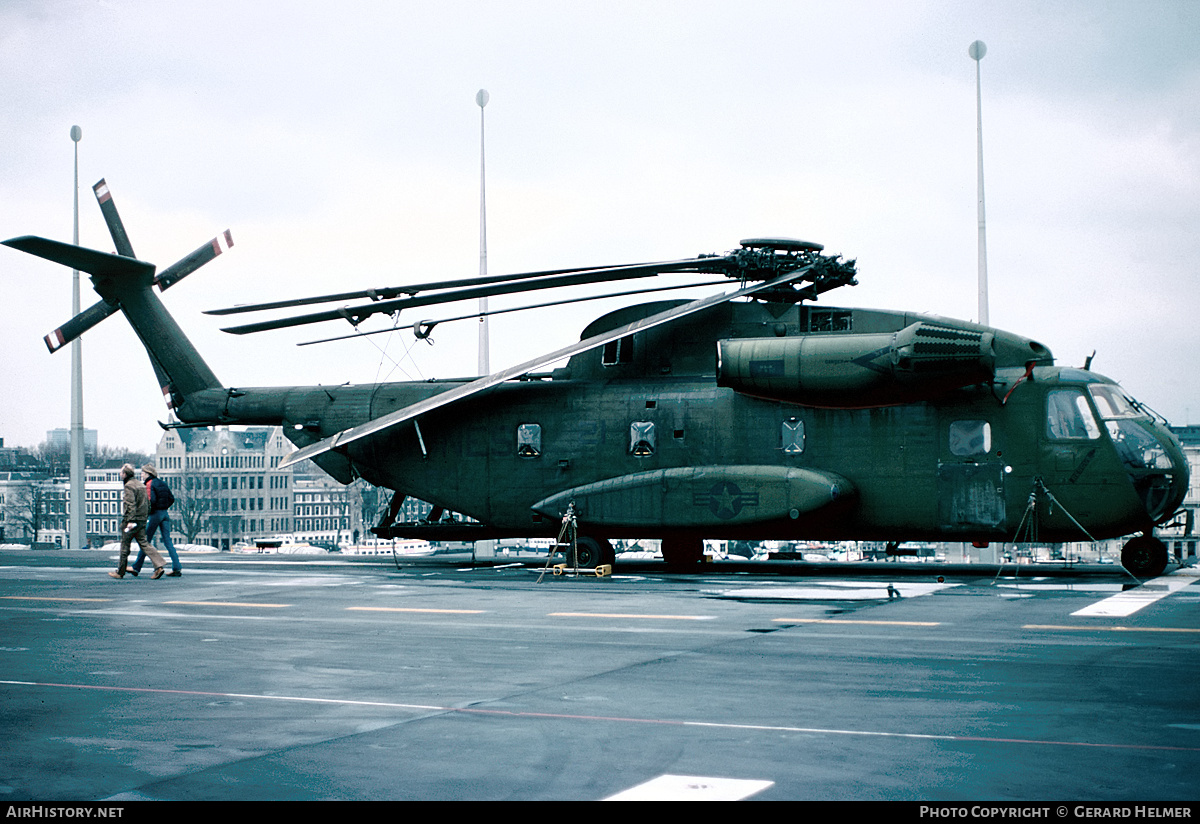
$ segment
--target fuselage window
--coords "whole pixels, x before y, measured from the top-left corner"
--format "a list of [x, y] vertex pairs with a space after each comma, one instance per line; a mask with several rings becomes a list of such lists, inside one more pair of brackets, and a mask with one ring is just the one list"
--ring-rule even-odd
[[785, 454], [801, 454], [804, 449], [805, 430], [804, 422], [793, 417], [783, 421], [781, 429], [782, 449]]
[[965, 457], [989, 454], [991, 447], [991, 432], [990, 423], [985, 421], [955, 421], [950, 424], [949, 431], [949, 448], [952, 455]]
[[654, 454], [656, 447], [656, 437], [655, 426], [653, 422], [637, 421], [630, 424], [630, 445], [629, 454], [638, 457], [646, 457]]
[[1100, 430], [1083, 393], [1075, 389], [1051, 390], [1047, 395], [1047, 434], [1049, 438], [1057, 440], [1070, 439], [1095, 439], [1100, 437]]
[[541, 426], [537, 424], [520, 424], [517, 429], [517, 453], [520, 458], [533, 458], [540, 457], [542, 452], [542, 439]]

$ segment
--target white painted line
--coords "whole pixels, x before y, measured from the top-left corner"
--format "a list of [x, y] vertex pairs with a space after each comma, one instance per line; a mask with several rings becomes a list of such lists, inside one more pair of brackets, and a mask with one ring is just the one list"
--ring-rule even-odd
[[[1017, 744], [1155, 751], [1200, 752], [1200, 747], [1040, 739], [1004, 738], [970, 735], [801, 727], [796, 726], [728, 723], [615, 716], [587, 715], [494, 709], [485, 707], [459, 707], [318, 697], [233, 693], [129, 686], [38, 682], [14, 680], [0, 680], [0, 685], [154, 694], [199, 697], [214, 697], [282, 702], [299, 702], [320, 705], [334, 705], [460, 714], [472, 716], [626, 724], [637, 724], [661, 727], [698, 728], [747, 732], [796, 733], [811, 735], [866, 737], [881, 739], [960, 742], [987, 742], [1008, 745]], [[686, 780], [713, 781], [718, 779], [690, 778]]]
[[659, 619], [700, 621], [713, 620], [716, 616], [690, 615], [651, 614], [617, 613], [595, 613], [573, 612], [554, 612], [546, 614], [550, 617], [620, 618], [643, 619]]
[[[888, 583], [828, 581], [801, 587], [771, 586], [725, 590], [705, 590], [702, 594], [740, 600], [820, 600], [824, 601], [889, 600]], [[913, 583], [902, 581], [892, 586], [898, 598], [908, 598], [927, 595], [959, 585], [943, 583]]]
[[1117, 593], [1124, 591], [1124, 585], [1120, 584], [1088, 583], [1061, 583], [1055, 584], [1033, 583], [1000, 583], [998, 587], [1016, 590], [1022, 590], [1031, 592], [1050, 591], [1107, 592]]
[[611, 801], [734, 801], [741, 800], [773, 786], [774, 781], [676, 775], [665, 774], [602, 800]]
[[1147, 582], [1136, 588], [1111, 596], [1072, 613], [1073, 616], [1114, 617], [1126, 617], [1171, 594], [1187, 587], [1198, 580], [1194, 571], [1189, 569], [1176, 572]]

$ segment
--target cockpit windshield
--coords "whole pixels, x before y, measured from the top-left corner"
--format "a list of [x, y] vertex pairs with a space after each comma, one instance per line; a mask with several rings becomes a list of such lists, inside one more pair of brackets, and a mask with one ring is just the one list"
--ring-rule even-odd
[[1162, 445], [1144, 426], [1136, 423], [1134, 419], [1147, 419], [1146, 415], [1138, 409], [1133, 402], [1120, 391], [1119, 387], [1111, 384], [1093, 384], [1088, 386], [1096, 407], [1125, 465], [1132, 470], [1165, 470], [1171, 468], [1171, 462]]
[[1116, 386], [1111, 384], [1092, 384], [1088, 387], [1100, 416], [1106, 421], [1115, 419], [1140, 417], [1144, 416]]

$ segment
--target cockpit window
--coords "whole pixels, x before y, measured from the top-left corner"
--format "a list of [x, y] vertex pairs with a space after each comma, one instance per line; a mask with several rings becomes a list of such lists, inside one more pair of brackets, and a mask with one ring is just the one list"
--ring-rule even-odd
[[1053, 439], [1095, 439], [1100, 437], [1100, 430], [1083, 393], [1074, 389], [1051, 390], [1047, 395], [1047, 435]]
[[1106, 420], [1137, 417], [1142, 415], [1119, 390], [1116, 386], [1105, 384], [1098, 384], [1088, 387], [1101, 417]]

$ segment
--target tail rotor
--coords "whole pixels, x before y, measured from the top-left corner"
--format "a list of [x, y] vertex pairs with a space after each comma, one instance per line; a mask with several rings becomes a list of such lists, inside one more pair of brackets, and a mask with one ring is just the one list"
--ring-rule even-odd
[[[89, 307], [44, 337], [48, 350], [54, 353], [121, 309], [121, 302], [105, 280], [113, 276], [112, 266], [106, 263], [94, 264], [89, 268], [74, 254], [69, 262], [62, 249], [53, 248], [67, 245], [54, 243], [17, 245], [13, 242], [5, 242], [10, 246], [87, 272], [91, 275], [94, 287], [104, 299]], [[151, 281], [162, 292], [230, 248], [233, 244], [231, 232], [227, 230], [185, 257], [154, 275], [154, 267], [150, 266]], [[102, 178], [93, 189], [113, 241], [117, 256], [133, 260], [137, 259], [106, 180]]]

